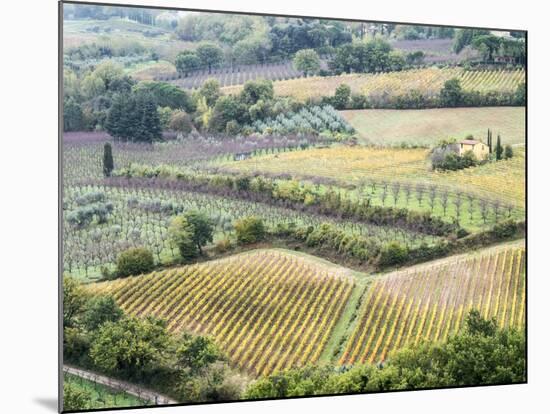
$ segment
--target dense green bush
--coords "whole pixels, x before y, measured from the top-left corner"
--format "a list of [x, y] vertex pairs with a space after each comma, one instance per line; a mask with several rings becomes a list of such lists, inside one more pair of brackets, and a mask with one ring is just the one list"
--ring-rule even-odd
[[159, 140], [162, 136], [162, 132], [159, 115], [157, 109], [157, 98], [150, 92], [142, 91], [116, 95], [111, 106], [108, 111], [107, 118], [104, 126], [106, 131], [113, 137], [126, 141], [151, 143], [155, 140]]
[[334, 107], [341, 110], [347, 108], [350, 99], [351, 93], [351, 88], [345, 84], [341, 84], [336, 88], [333, 100]]
[[95, 296], [89, 299], [82, 320], [83, 326], [90, 331], [96, 330], [98, 327], [107, 322], [115, 322], [123, 317], [123, 312], [114, 300], [112, 296], [104, 295], [106, 296]]
[[100, 326], [95, 335], [93, 335], [90, 351], [90, 356], [94, 364], [105, 372], [130, 379], [143, 379], [146, 372], [162, 362], [163, 357], [167, 351], [170, 341], [169, 335], [165, 328], [166, 322], [149, 317], [143, 320], [138, 318], [123, 318], [115, 322], [107, 322]]
[[132, 88], [134, 92], [148, 94], [153, 96], [157, 106], [164, 107], [168, 107], [175, 110], [184, 110], [187, 112], [192, 112], [196, 109], [191, 97], [187, 92], [173, 84], [165, 82], [149, 81], [142, 81]]
[[498, 223], [493, 227], [491, 231], [494, 236], [498, 239], [504, 239], [514, 236], [518, 230], [518, 224], [512, 220], [507, 220], [503, 222]]
[[235, 222], [234, 226], [236, 233], [237, 241], [241, 244], [248, 244], [255, 243], [264, 239], [265, 238], [266, 230], [263, 221], [259, 217], [249, 216], [241, 219]]
[[141, 247], [131, 248], [119, 254], [116, 264], [116, 275], [119, 277], [123, 277], [131, 275], [136, 275], [150, 272], [154, 267], [154, 259], [152, 253], [148, 250]]
[[91, 396], [90, 392], [79, 388], [73, 384], [64, 383], [63, 388], [63, 411], [74, 410], [83, 410], [91, 408]]
[[384, 266], [388, 266], [401, 264], [407, 261], [409, 257], [408, 251], [407, 247], [403, 245], [396, 241], [393, 241], [383, 246], [380, 252], [379, 261], [379, 265]]
[[442, 160], [437, 160], [432, 157], [432, 168], [435, 170], [450, 171], [454, 171], [471, 167], [476, 166], [478, 162], [475, 156], [472, 151], [468, 151], [462, 155], [462, 156], [458, 154], [453, 152], [445, 154]]
[[168, 128], [173, 131], [183, 134], [183, 135], [187, 135], [192, 132], [193, 126], [189, 115], [183, 111], [174, 111], [171, 115], [170, 122], [169, 120]]

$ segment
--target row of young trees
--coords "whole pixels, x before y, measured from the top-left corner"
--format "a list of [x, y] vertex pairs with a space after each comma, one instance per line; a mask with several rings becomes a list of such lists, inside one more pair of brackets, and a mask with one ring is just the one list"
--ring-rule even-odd
[[[354, 199], [348, 194], [332, 187], [326, 192], [318, 186], [310, 185], [303, 185], [295, 180], [279, 180], [260, 176], [198, 175], [194, 173], [177, 170], [174, 174], [180, 189], [185, 189], [189, 191], [223, 195], [231, 194], [235, 198], [240, 198], [249, 201], [257, 201], [270, 205], [283, 205], [297, 210], [330, 217], [336, 217], [340, 219], [351, 219], [359, 222], [383, 226], [389, 226], [402, 228], [421, 233], [439, 236], [447, 236], [455, 233], [460, 230], [457, 225], [449, 223], [426, 212], [418, 212], [401, 208], [374, 206], [368, 198]], [[140, 177], [143, 172], [136, 168], [123, 168], [117, 172], [121, 177]], [[423, 194], [427, 192], [423, 187]]]

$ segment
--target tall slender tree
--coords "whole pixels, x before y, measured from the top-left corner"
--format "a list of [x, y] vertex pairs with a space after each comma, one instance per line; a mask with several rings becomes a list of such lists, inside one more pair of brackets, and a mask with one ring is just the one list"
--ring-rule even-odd
[[105, 143], [104, 147], [103, 162], [103, 170], [104, 176], [109, 177], [114, 168], [114, 163], [112, 153], [112, 147], [110, 143]]
[[496, 156], [496, 160], [500, 160], [502, 159], [502, 155], [504, 151], [504, 150], [501, 144], [501, 139], [499, 134], [497, 137], [497, 141], [495, 150]]

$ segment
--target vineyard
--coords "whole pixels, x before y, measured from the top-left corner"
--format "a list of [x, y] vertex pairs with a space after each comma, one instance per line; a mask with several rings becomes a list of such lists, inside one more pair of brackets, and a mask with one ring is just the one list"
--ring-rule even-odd
[[271, 206], [260, 203], [165, 188], [149, 188], [137, 185], [133, 187], [127, 185], [123, 187], [77, 186], [68, 188], [65, 192], [63, 241], [64, 247], [64, 269], [73, 275], [85, 278], [99, 278], [101, 266], [113, 266], [118, 254], [131, 247], [143, 246], [149, 248], [154, 254], [157, 264], [170, 263], [179, 257], [177, 249], [170, 241], [167, 230], [173, 216], [192, 210], [199, 210], [207, 214], [214, 224], [214, 241], [228, 237], [233, 229], [233, 222], [239, 218], [252, 215], [261, 217], [268, 229], [273, 229], [277, 224], [288, 223], [316, 227], [325, 222], [331, 223], [341, 230], [382, 241], [398, 240], [408, 246], [417, 246], [423, 243], [431, 244], [438, 238], [397, 228], [337, 220], [305, 213], [288, 208]]
[[[510, 382], [524, 382], [521, 332], [501, 332], [474, 312], [504, 328], [524, 328], [526, 321], [526, 43], [524, 32], [382, 23], [162, 8], [118, 7], [65, 3], [60, 8], [63, 100], [60, 110], [60, 199], [59, 260], [63, 295], [61, 353], [66, 410], [202, 403], [417, 388], [440, 384], [445, 387], [496, 383], [495, 378], [510, 376]], [[401, 360], [394, 352], [406, 348], [420, 350]], [[412, 362], [431, 366], [421, 376]], [[443, 363], [423, 364], [444, 352]], [[455, 343], [464, 342], [468, 352], [457, 352]], [[482, 337], [472, 331], [474, 323], [484, 329]]]
[[525, 191], [524, 169], [525, 165], [525, 149], [517, 146], [514, 150], [515, 156], [509, 160], [489, 163], [473, 168], [458, 171], [444, 172], [435, 172], [430, 169], [427, 149], [416, 149], [353, 147], [341, 147], [319, 148], [297, 152], [257, 157], [239, 162], [224, 163], [222, 167], [228, 171], [278, 175], [284, 173], [300, 178], [323, 177], [335, 179], [347, 183], [352, 183], [364, 190], [357, 197], [368, 197], [374, 204], [398, 206], [429, 211], [446, 217], [449, 213], [454, 217], [463, 218], [465, 225], [478, 225], [487, 222], [487, 211], [492, 209], [496, 211], [495, 218], [500, 215], [499, 210], [516, 211], [519, 216], [523, 214]]
[[394, 48], [404, 53], [409, 53], [418, 51], [422, 51], [425, 55], [424, 62], [433, 64], [434, 63], [440, 63], [459, 62], [463, 60], [469, 60], [479, 58], [479, 52], [471, 48], [465, 48], [458, 54], [453, 51], [453, 39], [400, 39], [392, 41], [391, 43]]
[[442, 261], [433, 265], [415, 268], [380, 277], [371, 286], [356, 327], [339, 362], [346, 365], [359, 363], [384, 361], [395, 350], [407, 345], [417, 345], [421, 340], [438, 341], [443, 340], [460, 329], [469, 309], [478, 309], [484, 318], [495, 318], [500, 327], [522, 327], [525, 322], [525, 249], [520, 246], [510, 246], [483, 252], [474, 256]]
[[348, 110], [339, 112], [356, 131], [361, 143], [383, 146], [395, 146], [403, 144], [422, 146], [433, 146], [443, 139], [453, 138], [460, 140], [471, 134], [477, 139], [483, 140], [486, 136], [488, 128], [497, 132], [501, 135], [503, 144], [520, 144], [525, 142], [525, 107], [479, 107], [477, 108], [445, 108], [414, 110], [371, 109], [367, 110]]
[[153, 166], [162, 165], [181, 167], [201, 165], [204, 161], [210, 161], [220, 158], [225, 160], [233, 158], [234, 154], [251, 152], [260, 153], [277, 153], [326, 143], [325, 139], [310, 135], [303, 135], [299, 137], [295, 135], [280, 136], [276, 135], [268, 135], [249, 137], [228, 137], [196, 136], [183, 139], [149, 144], [114, 141], [107, 133], [88, 132], [64, 133], [63, 161], [64, 167], [64, 180], [67, 186], [89, 179], [103, 179], [102, 160], [103, 146], [105, 142], [112, 142], [113, 150], [116, 154], [115, 168], [125, 167], [133, 163]]
[[[178, 86], [184, 89], [199, 89], [205, 81], [212, 78], [217, 80], [222, 87], [228, 87], [236, 85], [242, 85], [248, 81], [263, 79], [275, 81], [280, 81], [305, 77], [303, 73], [295, 69], [292, 62], [288, 62], [268, 64], [240, 65], [233, 67], [225, 67], [213, 69], [210, 73], [206, 70], [198, 71], [194, 72], [187, 77], [183, 77], [177, 73], [156, 76], [154, 80], [171, 81]], [[327, 63], [323, 63], [324, 68]]]
[[[525, 70], [519, 70], [510, 71], [498, 70], [469, 71], [459, 68], [443, 69], [433, 68], [425, 68], [404, 71], [370, 74], [346, 74], [338, 76], [324, 77], [314, 77], [274, 82], [274, 89], [277, 96], [292, 96], [301, 101], [305, 101], [310, 98], [332, 95], [340, 84], [344, 83], [351, 87], [352, 93], [361, 93], [371, 97], [384, 97], [404, 95], [413, 89], [428, 97], [438, 95], [445, 81], [455, 78], [460, 79], [462, 88], [467, 91], [492, 92], [514, 92], [519, 84], [525, 81]], [[224, 87], [225, 94], [237, 94], [243, 86]]]
[[319, 358], [354, 287], [354, 280], [344, 268], [328, 267], [310, 259], [272, 250], [263, 250], [203, 264], [197, 264], [115, 281], [87, 285], [91, 293], [106, 293], [112, 295], [126, 313], [142, 317], [152, 315], [168, 320], [168, 330], [174, 333], [184, 330], [212, 336], [229, 357], [232, 363], [254, 376], [266, 375], [278, 370], [315, 363]]

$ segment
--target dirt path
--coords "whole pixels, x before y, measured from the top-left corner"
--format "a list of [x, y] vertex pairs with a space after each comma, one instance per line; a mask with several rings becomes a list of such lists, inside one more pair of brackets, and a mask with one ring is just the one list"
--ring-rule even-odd
[[156, 405], [178, 404], [177, 401], [156, 392], [141, 387], [137, 385], [125, 382], [89, 371], [67, 365], [63, 365], [63, 372], [77, 376], [106, 386], [115, 390], [120, 390], [144, 400], [148, 401]]

